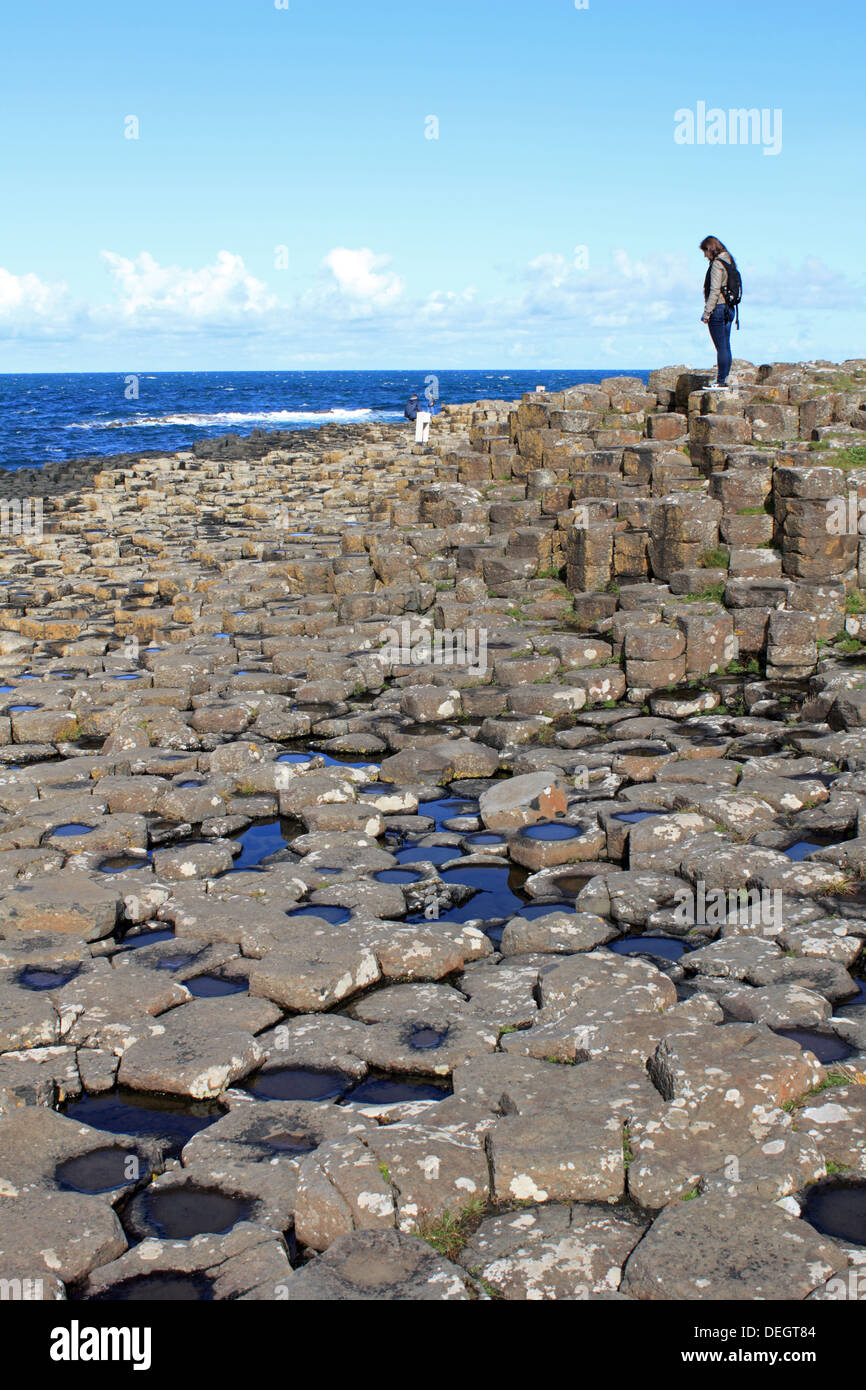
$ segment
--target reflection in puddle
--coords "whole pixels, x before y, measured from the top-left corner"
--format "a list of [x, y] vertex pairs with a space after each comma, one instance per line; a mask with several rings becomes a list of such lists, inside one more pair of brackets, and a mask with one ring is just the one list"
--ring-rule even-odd
[[866, 1245], [866, 1181], [838, 1178], [813, 1184], [807, 1189], [803, 1217], [820, 1232], [829, 1236], [859, 1245]]
[[166, 1272], [138, 1276], [111, 1286], [104, 1292], [92, 1296], [87, 1301], [206, 1301], [213, 1299], [213, 1286], [210, 1279], [199, 1273], [185, 1274]]
[[113, 1146], [100, 1149], [72, 1158], [59, 1165], [55, 1171], [55, 1178], [60, 1188], [85, 1193], [103, 1193], [136, 1183], [148, 1175], [146, 1164], [134, 1150]]
[[450, 1084], [437, 1084], [429, 1080], [393, 1079], [389, 1077], [370, 1077], [353, 1089], [345, 1099], [347, 1103], [356, 1104], [381, 1105], [405, 1102], [428, 1101], [441, 1101], [452, 1093]]
[[296, 1100], [317, 1101], [335, 1100], [345, 1095], [353, 1083], [351, 1078], [340, 1072], [317, 1071], [309, 1068], [277, 1067], [260, 1071], [246, 1081], [242, 1088], [262, 1100], [292, 1101]]
[[619, 954], [629, 955], [634, 954], [649, 954], [661, 957], [672, 962], [678, 961], [686, 951], [686, 947], [682, 941], [669, 938], [644, 936], [624, 938], [620, 940], [608, 943], [609, 949]]
[[72, 980], [81, 968], [77, 965], [64, 970], [56, 970], [34, 967], [29, 967], [23, 970], [17, 977], [17, 983], [31, 990], [38, 991], [61, 988]]
[[159, 1139], [167, 1144], [169, 1153], [176, 1154], [193, 1135], [212, 1124], [226, 1112], [215, 1102], [192, 1101], [184, 1098], [142, 1093], [123, 1088], [116, 1088], [111, 1091], [94, 1095], [86, 1095], [66, 1105], [64, 1113], [70, 1118], [109, 1133], [144, 1136]]
[[203, 1233], [224, 1234], [240, 1221], [248, 1219], [253, 1203], [215, 1190], [195, 1187], [191, 1185], [145, 1192], [140, 1199], [140, 1218], [159, 1238], [186, 1240]]
[[534, 840], [549, 841], [557, 841], [582, 837], [583, 831], [578, 827], [562, 823], [547, 822], [524, 827], [520, 832], [521, 836]]
[[248, 981], [243, 979], [231, 979], [215, 975], [202, 975], [183, 981], [186, 987], [196, 998], [208, 998], [228, 996], [248, 991]]
[[805, 1050], [811, 1051], [822, 1064], [845, 1060], [853, 1054], [854, 1048], [835, 1035], [800, 1029], [773, 1029], [778, 1035], [798, 1043]]

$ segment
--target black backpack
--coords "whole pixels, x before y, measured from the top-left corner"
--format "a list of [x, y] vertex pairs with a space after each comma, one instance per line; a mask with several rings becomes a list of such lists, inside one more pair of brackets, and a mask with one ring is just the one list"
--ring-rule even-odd
[[[743, 293], [743, 286], [741, 274], [732, 256], [730, 262], [724, 262], [727, 274], [727, 281], [722, 291], [727, 307], [735, 312], [737, 330], [739, 328], [739, 306], [742, 301]], [[705, 298], [709, 293], [711, 267], [705, 280]]]

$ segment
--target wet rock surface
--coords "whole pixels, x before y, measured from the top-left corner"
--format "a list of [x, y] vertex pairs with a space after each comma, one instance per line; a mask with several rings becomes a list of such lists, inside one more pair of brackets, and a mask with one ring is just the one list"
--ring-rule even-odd
[[[866, 393], [862, 365], [835, 386], [828, 366], [741, 366], [740, 387], [723, 401], [682, 368], [522, 400], [446, 408], [428, 448], [381, 424], [223, 442], [166, 457], [130, 456], [32, 474], [45, 505], [43, 534], [12, 537], [0, 564], [0, 1246], [4, 1271], [42, 1282], [42, 1297], [80, 1300], [801, 1299], [826, 1297], [857, 1247], [866, 1163], [866, 894], [862, 889], [866, 769], [860, 540], [826, 532], [826, 502], [860, 481], [849, 454]], [[788, 409], [785, 444], [766, 437], [764, 394]]]

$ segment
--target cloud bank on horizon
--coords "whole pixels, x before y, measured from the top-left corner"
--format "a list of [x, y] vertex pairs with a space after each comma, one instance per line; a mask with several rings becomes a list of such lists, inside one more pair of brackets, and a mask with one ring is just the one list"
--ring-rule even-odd
[[434, 16], [409, 22], [400, 0], [242, 0], [149, 0], [146, 17], [111, 0], [88, 0], [87, 16], [58, 0], [18, 8], [4, 22], [8, 63], [0, 93], [0, 166], [9, 214], [0, 239], [0, 371], [277, 368], [646, 367], [672, 361], [701, 363], [712, 355], [700, 317], [704, 264], [697, 244], [708, 232], [721, 236], [739, 258], [746, 293], [736, 351], [755, 360], [866, 355], [866, 269], [855, 245], [865, 206], [858, 161], [866, 130], [858, 92], [866, 13], [860, 0], [836, 0], [832, 25], [806, 0], [728, 0], [726, 30], [736, 35], [736, 62], [708, 61], [713, 16], [697, 14], [692, 0], [554, 0], [502, 4], [500, 0], [438, 0]]
[[[299, 366], [347, 358], [360, 367], [386, 343], [404, 360], [423, 360], [424, 352], [452, 357], [454, 366], [463, 365], [462, 356], [480, 355], [477, 365], [496, 365], [497, 361], [555, 366], [558, 355], [574, 366], [617, 359], [624, 365], [643, 365], [650, 348], [646, 330], [670, 348], [694, 349], [700, 281], [688, 256], [658, 255], [635, 259], [618, 247], [602, 267], [587, 266], [584, 247], [570, 255], [544, 251], [526, 264], [496, 298], [483, 298], [473, 286], [414, 295], [389, 255], [366, 248], [337, 247], [326, 253], [312, 282], [291, 297], [282, 298], [248, 269], [241, 254], [222, 249], [210, 264], [192, 267], [162, 265], [146, 250], [131, 258], [105, 249], [100, 254], [106, 281], [106, 296], [95, 305], [76, 297], [68, 285], [0, 268], [0, 343], [49, 347], [62, 342], [83, 344], [89, 353], [147, 352], [149, 341], [169, 347], [173, 341], [231, 351], [233, 345], [262, 360], [275, 353]], [[771, 319], [778, 347], [808, 351], [814, 311], [826, 335], [834, 317], [866, 309], [864, 282], [811, 256], [798, 266], [782, 264], [769, 276], [743, 265], [750, 313]], [[785, 304], [784, 295], [792, 283], [797, 285], [797, 305]], [[579, 339], [583, 361], [568, 357]]]

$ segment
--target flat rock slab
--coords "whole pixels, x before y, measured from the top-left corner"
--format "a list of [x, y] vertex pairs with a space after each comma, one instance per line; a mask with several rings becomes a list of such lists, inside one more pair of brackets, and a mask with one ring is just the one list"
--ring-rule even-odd
[[658, 1111], [662, 1104], [642, 1066], [600, 1059], [573, 1066], [499, 1053], [474, 1059], [454, 1071], [454, 1095], [506, 1115], [528, 1115], [599, 1105], [605, 1115], [615, 1114], [621, 1123], [635, 1114]]
[[576, 1105], [565, 1109], [537, 1111], [529, 1115], [509, 1115], [497, 1122], [491, 1130], [488, 1139], [495, 1197], [501, 1201], [528, 1200], [536, 1202], [578, 1200], [609, 1200], [622, 1196], [625, 1185], [622, 1120], [601, 1106]]
[[620, 935], [618, 929], [594, 914], [586, 913], [571, 914], [556, 911], [529, 920], [519, 916], [510, 919], [502, 933], [501, 950], [503, 955], [510, 956], [532, 952], [562, 954], [589, 952]]
[[64, 1037], [71, 1043], [97, 1045], [110, 1032], [110, 1025], [125, 1025], [129, 1020], [138, 1019], [145, 1015], [156, 1016], [190, 999], [189, 991], [166, 972], [143, 969], [131, 964], [115, 969], [100, 961], [92, 970], [81, 973], [53, 995], [61, 1015]]
[[507, 832], [551, 818], [566, 811], [569, 788], [565, 780], [558, 777], [555, 772], [538, 772], [516, 777], [495, 785], [481, 795], [479, 812], [487, 830]]
[[40, 993], [28, 990], [11, 982], [0, 984], [0, 1053], [33, 1047], [47, 1046], [59, 1041], [60, 1029], [60, 1019], [51, 999]]
[[828, 1089], [811, 1099], [795, 1113], [795, 1123], [800, 1131], [811, 1138], [827, 1161], [846, 1166], [861, 1172], [866, 1171], [866, 1084], [851, 1084]]
[[81, 1279], [93, 1269], [114, 1259], [126, 1249], [127, 1240], [111, 1206], [97, 1197], [74, 1193], [35, 1190], [15, 1196], [0, 1195], [0, 1265], [24, 1260], [29, 1264], [40, 1264], [66, 1284]]
[[93, 1271], [82, 1288], [82, 1298], [90, 1299], [120, 1300], [130, 1281], [169, 1275], [199, 1275], [203, 1280], [202, 1298], [276, 1301], [284, 1298], [294, 1277], [282, 1237], [245, 1221], [224, 1235], [203, 1234], [186, 1241], [145, 1239], [121, 1256]]
[[468, 1301], [470, 1297], [464, 1272], [439, 1255], [424, 1241], [395, 1230], [387, 1231], [362, 1231], [342, 1236], [327, 1251], [298, 1272], [288, 1288], [289, 1301]]
[[736, 1301], [803, 1299], [848, 1264], [840, 1248], [804, 1222], [773, 1205], [748, 1197], [705, 1196], [674, 1203], [662, 1213], [628, 1260], [622, 1290], [638, 1299], [705, 1301], [729, 1300]]
[[661, 1094], [668, 1100], [678, 1099], [693, 1111], [710, 1100], [730, 1114], [780, 1106], [803, 1095], [820, 1080], [821, 1070], [797, 1044], [776, 1035], [760, 1024], [731, 1024], [662, 1040], [650, 1061], [649, 1074]]
[[455, 1219], [466, 1209], [487, 1202], [490, 1194], [489, 1169], [482, 1138], [470, 1132], [458, 1135], [435, 1131], [416, 1130], [410, 1123], [380, 1127], [367, 1135], [364, 1141], [379, 1162], [380, 1170], [394, 1191], [398, 1228], [413, 1234], [448, 1216]]
[[378, 962], [371, 950], [341, 937], [332, 929], [270, 952], [252, 967], [249, 979], [250, 994], [264, 996], [283, 1007], [300, 1013], [324, 1011], [382, 978]]
[[117, 925], [122, 907], [122, 894], [112, 885], [95, 882], [83, 873], [72, 871], [14, 888], [0, 899], [0, 932], [8, 936], [46, 932], [76, 935], [87, 941], [95, 941], [110, 935]]
[[620, 1289], [623, 1265], [647, 1227], [627, 1209], [606, 1210], [601, 1206], [552, 1203], [485, 1219], [459, 1257], [461, 1265], [507, 1300], [581, 1300]]
[[197, 1099], [214, 1098], [236, 1081], [248, 1075], [260, 1065], [266, 1054], [264, 1049], [249, 1032], [235, 1028], [215, 1030], [211, 1021], [202, 1017], [184, 1018], [182, 1009], [174, 1017], [169, 1016], [163, 1024], [153, 1020], [150, 1036], [133, 1043], [123, 1055], [118, 1074], [118, 1083], [139, 1091], [184, 1095]]

